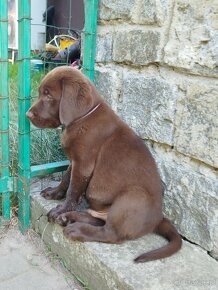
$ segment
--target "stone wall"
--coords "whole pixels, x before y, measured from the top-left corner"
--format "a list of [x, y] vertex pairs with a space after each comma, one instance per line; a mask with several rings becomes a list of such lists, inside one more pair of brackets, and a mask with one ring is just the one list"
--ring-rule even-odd
[[143, 138], [150, 148], [158, 163], [159, 169], [166, 186], [164, 212], [173, 221], [183, 236], [207, 250], [213, 257], [218, 257], [218, 183], [217, 179], [218, 157], [218, 6], [217, 0], [174, 0], [100, 0], [99, 21], [97, 43], [96, 85], [115, 111]]

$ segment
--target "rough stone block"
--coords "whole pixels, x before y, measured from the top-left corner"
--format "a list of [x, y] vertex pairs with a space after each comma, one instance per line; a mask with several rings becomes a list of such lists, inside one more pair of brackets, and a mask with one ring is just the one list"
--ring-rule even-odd
[[107, 30], [106, 32], [103, 28], [102, 30], [99, 26], [98, 30], [96, 42], [96, 62], [101, 62], [105, 63], [107, 62], [111, 62], [112, 58], [112, 51], [113, 37], [112, 32], [111, 32]]
[[218, 82], [208, 82], [200, 83], [200, 81], [191, 82], [187, 80], [185, 95], [186, 96], [178, 101], [175, 136], [175, 146], [178, 151], [203, 161], [208, 164], [218, 168], [218, 119], [217, 115], [218, 109]]
[[119, 0], [115, 1], [115, 0], [110, 1], [108, 0], [100, 0], [99, 11], [99, 19], [108, 21], [112, 20], [127, 21], [132, 22], [138, 24], [157, 24], [160, 26], [163, 24], [167, 17], [169, 8], [168, 10], [169, 0], [139, 0], [141, 1], [133, 0], [125, 0], [127, 1]]
[[150, 63], [160, 61], [160, 32], [153, 30], [145, 30], [137, 29], [133, 30], [127, 29], [123, 29], [118, 31], [117, 31], [114, 37], [113, 50], [113, 60], [116, 62], [127, 62], [132, 63], [136, 65], [145, 65]]
[[168, 161], [169, 156], [164, 158], [161, 151], [160, 152], [157, 145], [152, 150], [156, 160], [163, 180], [166, 185], [166, 189], [164, 195], [164, 209], [166, 214], [174, 223], [181, 234], [191, 241], [199, 245], [211, 253], [214, 257], [218, 257], [218, 183], [216, 179], [208, 178], [198, 173], [193, 171], [190, 167], [186, 167], [175, 161]]
[[100, 0], [99, 5], [99, 19], [104, 20], [130, 19], [131, 17], [131, 12], [134, 7], [136, 0], [124, 0], [126, 1], [120, 0]]
[[217, 46], [218, 38], [218, 20], [217, 16], [218, 10], [218, 2], [215, 0], [206, 1], [202, 0], [184, 1], [177, 0], [174, 7], [172, 23], [170, 29], [169, 40], [165, 48], [165, 62], [169, 65], [185, 69], [191, 72], [200, 74], [217, 76], [218, 70], [218, 50]]
[[104, 67], [96, 66], [95, 71], [95, 84], [97, 89], [102, 96], [103, 96], [113, 109], [113, 110], [117, 112], [118, 110], [119, 102], [119, 98], [121, 87], [121, 78], [119, 70], [115, 67]]
[[176, 101], [176, 97], [175, 88], [164, 80], [154, 75], [144, 75], [141, 73], [136, 73], [128, 72], [124, 74], [123, 87], [123, 91], [122, 95], [123, 101], [121, 114], [124, 120], [143, 138], [150, 139], [171, 145], [173, 142], [173, 125], [175, 113]]
[[168, 9], [169, 1], [167, 0], [142, 0], [137, 3], [137, 4], [134, 10], [132, 10], [132, 19], [134, 23], [143, 24], [157, 24], [160, 26], [164, 23], [168, 15]]
[[[189, 289], [197, 290], [202, 289], [217, 289], [218, 283], [218, 267], [217, 262], [208, 255], [199, 247], [184, 241], [182, 248], [179, 252], [167, 259], [152, 261], [148, 263], [138, 264], [133, 263], [133, 258], [139, 254], [159, 247], [165, 245], [166, 241], [162, 238], [152, 234], [133, 241], [128, 241], [121, 245], [117, 245], [98, 243], [83, 243], [70, 241], [65, 238], [61, 227], [47, 222], [44, 212], [50, 208], [51, 202], [44, 199], [36, 193], [32, 195], [31, 204], [32, 212], [35, 218], [33, 221], [33, 228], [36, 222], [41, 226], [37, 226], [39, 232], [44, 242], [49, 245], [51, 251], [58, 255], [65, 263], [67, 267], [73, 274], [78, 276], [85, 282], [89, 289], [120, 290], [143, 290], [147, 289], [172, 290], [176, 289], [180, 290]], [[38, 186], [40, 192], [40, 181]]]

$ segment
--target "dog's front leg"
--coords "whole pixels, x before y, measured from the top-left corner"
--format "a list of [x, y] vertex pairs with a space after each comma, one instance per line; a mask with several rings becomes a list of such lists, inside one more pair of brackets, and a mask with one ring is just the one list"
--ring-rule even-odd
[[51, 187], [45, 188], [45, 189], [41, 191], [40, 195], [44, 197], [45, 199], [52, 200], [58, 200], [63, 199], [66, 195], [66, 193], [69, 187], [71, 176], [71, 164], [70, 164], [67, 169], [67, 170], [62, 179], [60, 183], [57, 187]]
[[59, 215], [76, 209], [77, 206], [80, 198], [85, 191], [89, 182], [91, 174], [87, 174], [83, 168], [78, 164], [74, 164], [74, 166], [72, 166], [71, 172], [70, 183], [68, 189], [67, 188], [66, 198], [63, 204], [59, 205], [48, 212], [48, 219], [49, 221], [54, 222]]

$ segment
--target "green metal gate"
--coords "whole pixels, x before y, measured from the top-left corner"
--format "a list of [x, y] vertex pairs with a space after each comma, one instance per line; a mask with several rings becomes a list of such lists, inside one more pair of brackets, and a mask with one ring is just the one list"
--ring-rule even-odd
[[[41, 176], [52, 173], [65, 170], [68, 164], [67, 160], [52, 163], [42, 164], [31, 166], [30, 151], [31, 142], [30, 137], [30, 124], [25, 114], [30, 106], [31, 98], [31, 72], [30, 68], [31, 50], [31, 7], [30, 0], [18, 0], [18, 61], [19, 65], [18, 72], [18, 171], [14, 177], [10, 171], [9, 112], [9, 93], [8, 70], [8, 0], [2, 0], [0, 4], [0, 202], [0, 209], [2, 213], [0, 219], [0, 223], [4, 223], [10, 220], [10, 215], [11, 211], [10, 204], [10, 197], [12, 192], [17, 193], [19, 209], [18, 213], [20, 230], [24, 233], [30, 225], [30, 181], [32, 177]], [[94, 78], [94, 70], [96, 39], [97, 13], [98, 9], [98, 0], [85, 0], [85, 26], [83, 32], [83, 71], [92, 81]]]

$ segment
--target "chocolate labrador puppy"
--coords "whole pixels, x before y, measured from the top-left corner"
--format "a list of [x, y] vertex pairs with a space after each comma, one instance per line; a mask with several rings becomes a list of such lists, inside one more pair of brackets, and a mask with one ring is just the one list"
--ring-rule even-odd
[[[77, 69], [63, 66], [56, 68], [47, 74], [40, 84], [38, 99], [29, 110], [26, 115], [34, 125], [40, 128], [56, 128], [61, 125], [65, 126], [62, 136], [62, 145], [71, 163], [59, 186], [42, 190], [41, 195], [47, 199], [59, 199], [66, 198], [63, 204], [51, 210], [48, 214], [49, 221], [53, 221], [65, 226], [64, 231], [65, 236], [72, 240], [87, 241], [95, 241], [109, 243], [121, 243], [126, 240], [135, 239], [149, 233], [154, 232], [166, 238], [170, 242], [165, 246], [141, 255], [135, 259], [135, 262], [143, 262], [167, 257], [178, 251], [181, 247], [182, 240], [176, 229], [169, 220], [163, 217], [162, 210], [162, 198], [163, 190], [161, 180], [154, 160], [148, 149], [140, 138], [116, 115], [99, 94], [93, 84]], [[90, 208], [81, 212], [75, 210], [83, 193], [88, 203]]]

